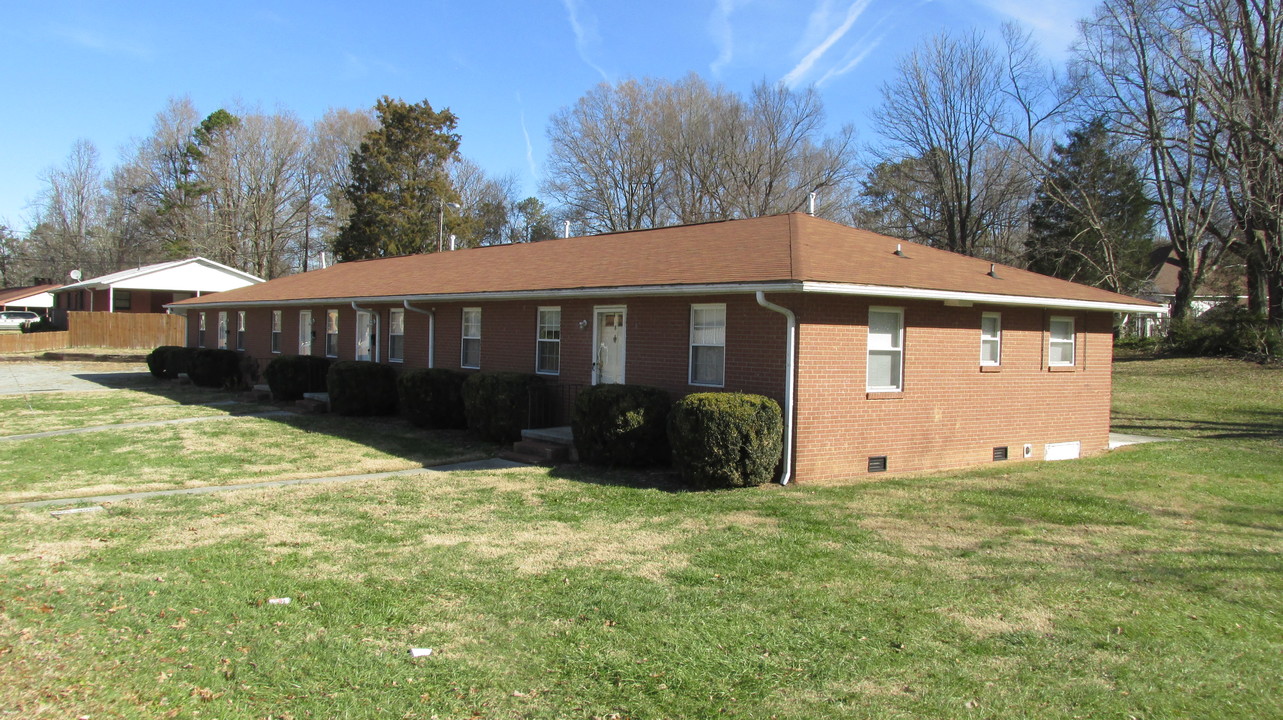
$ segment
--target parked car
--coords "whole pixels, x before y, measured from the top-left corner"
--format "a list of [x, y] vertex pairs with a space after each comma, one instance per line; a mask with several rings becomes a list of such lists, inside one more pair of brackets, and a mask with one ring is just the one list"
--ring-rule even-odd
[[0, 330], [22, 330], [25, 326], [39, 322], [42, 319], [40, 315], [34, 312], [26, 311], [2, 311], [0, 314]]

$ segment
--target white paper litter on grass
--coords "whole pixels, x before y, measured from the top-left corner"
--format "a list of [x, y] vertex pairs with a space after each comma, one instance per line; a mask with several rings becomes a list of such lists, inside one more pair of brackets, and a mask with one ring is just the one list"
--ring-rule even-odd
[[291, 600], [289, 597], [283, 597], [279, 598], [270, 598], [267, 602], [274, 605], [285, 605], [290, 604]]
[[88, 507], [84, 507], [67, 509], [51, 511], [51, 516], [58, 517], [63, 515], [102, 511], [106, 508], [102, 506], [92, 506]]
[[411, 656], [415, 658], [429, 656], [433, 654], [433, 649], [429, 648], [411, 648], [410, 651]]

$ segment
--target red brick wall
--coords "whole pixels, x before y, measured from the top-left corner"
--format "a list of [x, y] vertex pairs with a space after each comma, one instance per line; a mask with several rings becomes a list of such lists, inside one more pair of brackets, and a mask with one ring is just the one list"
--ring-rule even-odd
[[[1007, 445], [1011, 462], [1021, 458], [1024, 443], [1033, 444], [1033, 459], [1042, 459], [1045, 443], [1079, 441], [1083, 455], [1101, 452], [1108, 443], [1112, 351], [1110, 314], [993, 307], [950, 308], [939, 302], [906, 302], [809, 296], [802, 304], [798, 388], [796, 477], [802, 481], [863, 476], [870, 456], [886, 456], [889, 473], [929, 470], [992, 462], [993, 448]], [[905, 308], [903, 392], [891, 394], [866, 393], [867, 318], [869, 305]], [[1048, 320], [1052, 315], [1075, 317], [1076, 365], [1068, 372], [1049, 370], [1047, 363]], [[997, 372], [982, 372], [979, 362], [981, 312], [1002, 313], [1002, 360]]]
[[[867, 457], [886, 455], [891, 473], [940, 469], [992, 462], [993, 447], [1006, 445], [1012, 462], [1020, 460], [1024, 443], [1033, 444], [1033, 459], [1042, 459], [1046, 442], [1080, 441], [1083, 454], [1099, 452], [1107, 446], [1110, 398], [1111, 314], [979, 306], [953, 309], [939, 302], [875, 300], [827, 296], [771, 295], [771, 300], [796, 311], [799, 322], [795, 479], [802, 481], [866, 476]], [[435, 367], [460, 368], [462, 308], [482, 308], [481, 371], [535, 372], [537, 308], [557, 305], [561, 310], [561, 372], [550, 381], [588, 386], [592, 379], [594, 307], [626, 307], [626, 382], [663, 387], [675, 396], [710, 390], [753, 392], [783, 400], [785, 324], [783, 316], [759, 307], [751, 295], [710, 297], [648, 297], [416, 304], [436, 312]], [[866, 392], [866, 326], [869, 305], [905, 308], [903, 393], [872, 396]], [[707, 388], [688, 384], [690, 307], [693, 302], [727, 304], [725, 387]], [[1066, 373], [1047, 369], [1048, 318], [1053, 315], [1076, 318], [1076, 365]], [[325, 310], [340, 311], [339, 359], [355, 358], [355, 312], [349, 304], [311, 306], [316, 334], [311, 354], [325, 355]], [[1002, 362], [997, 372], [982, 372], [979, 364], [981, 312], [1002, 313]], [[428, 315], [405, 312], [405, 360], [401, 367], [428, 367]], [[246, 351], [264, 366], [270, 358], [271, 309], [249, 308]], [[280, 352], [297, 354], [299, 307], [284, 307]], [[379, 358], [388, 363], [388, 311], [401, 304], [380, 304]], [[207, 310], [207, 348], [216, 346], [217, 310]], [[189, 342], [194, 346], [199, 310], [189, 311]], [[234, 346], [235, 310], [231, 309], [229, 343]]]

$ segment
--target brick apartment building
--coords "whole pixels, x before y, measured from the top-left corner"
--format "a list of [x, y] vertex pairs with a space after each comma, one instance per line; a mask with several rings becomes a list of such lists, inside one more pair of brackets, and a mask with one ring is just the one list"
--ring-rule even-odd
[[661, 387], [676, 396], [705, 391], [740, 391], [773, 396], [786, 411], [786, 453], [782, 481], [857, 478], [868, 473], [931, 470], [1005, 460], [1069, 458], [1103, 451], [1108, 443], [1114, 313], [1162, 313], [1156, 304], [796, 214], [347, 263], [172, 304], [188, 317], [189, 345], [240, 349], [263, 364], [279, 353], [371, 360], [401, 366], [532, 372], [564, 385], [623, 382]]

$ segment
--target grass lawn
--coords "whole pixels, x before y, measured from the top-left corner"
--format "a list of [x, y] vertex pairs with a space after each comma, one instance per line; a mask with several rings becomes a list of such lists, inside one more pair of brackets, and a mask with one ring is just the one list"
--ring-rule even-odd
[[[494, 451], [491, 445], [470, 441], [460, 433], [429, 433], [395, 420], [365, 419], [358, 421], [331, 416], [237, 417], [243, 414], [276, 410], [273, 406], [238, 401], [225, 393], [154, 381], [137, 389], [0, 396], [0, 504], [48, 499], [281, 479], [394, 471], [485, 457]], [[115, 429], [51, 437], [3, 440], [3, 436], [109, 424], [221, 416], [228, 418], [199, 423]]]
[[[7, 510], [0, 518], [0, 713], [22, 718], [703, 718], [1262, 718], [1283, 716], [1283, 488], [1283, 428], [1278, 370], [1208, 361], [1123, 362], [1118, 366], [1117, 415], [1129, 431], [1157, 434], [1169, 426], [1190, 440], [1138, 446], [1082, 461], [1010, 464], [843, 486], [773, 486], [735, 492], [679, 493], [659, 474], [539, 469], [428, 475], [385, 481], [153, 499], [54, 520], [47, 512]], [[413, 660], [407, 650], [425, 646], [435, 653]]]

